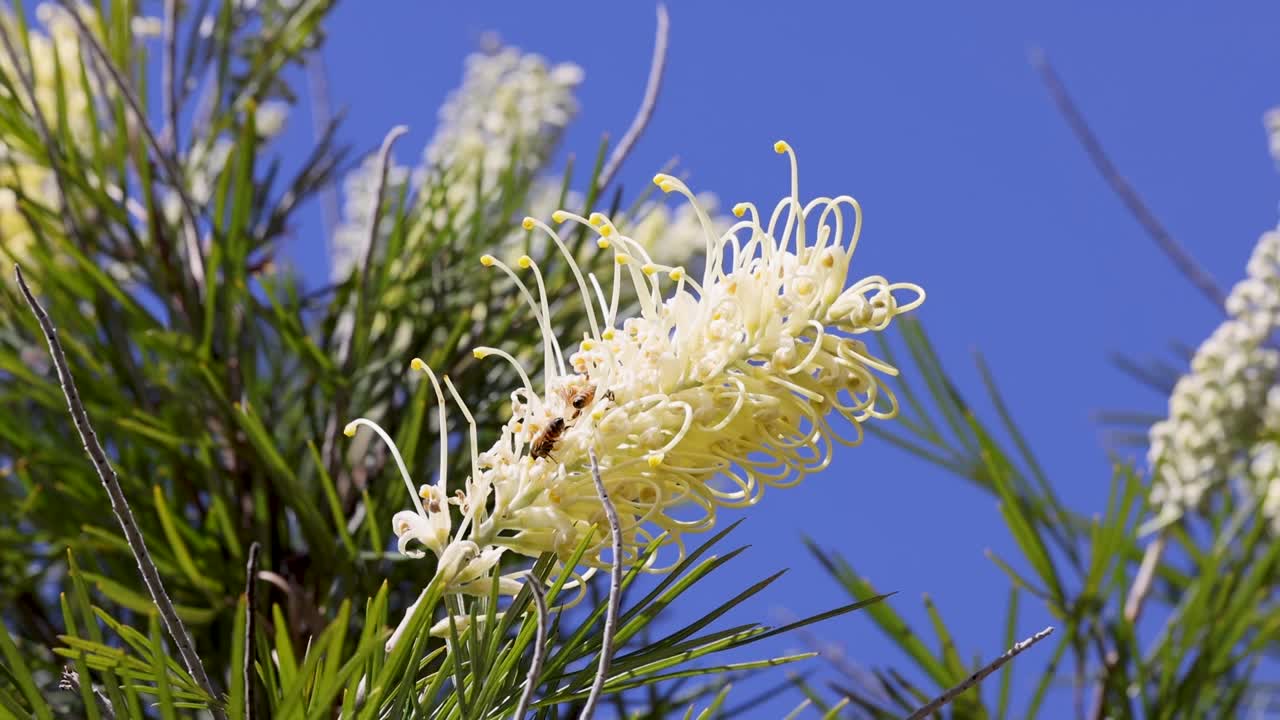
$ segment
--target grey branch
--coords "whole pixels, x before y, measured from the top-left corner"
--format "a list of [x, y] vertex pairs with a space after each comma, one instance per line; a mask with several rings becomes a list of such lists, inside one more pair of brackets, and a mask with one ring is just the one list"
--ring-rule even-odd
[[992, 662], [975, 672], [959, 684], [949, 689], [926, 705], [922, 707], [909, 716], [906, 720], [922, 720], [948, 704], [961, 694], [973, 687], [1007, 663], [1019, 654], [1038, 642], [1052, 634], [1054, 628], [1050, 626], [1014, 645], [1003, 654]]
[[245, 720], [252, 720], [255, 702], [253, 660], [254, 652], [256, 583], [258, 572], [260, 545], [256, 540], [250, 545], [246, 567], [246, 583], [245, 587], [246, 605], [246, 619], [243, 655], [243, 679], [245, 695], [244, 700], [245, 704], [243, 716]]
[[[374, 257], [382, 213], [382, 201], [388, 177], [391, 151], [396, 141], [409, 131], [405, 125], [399, 125], [392, 128], [384, 138], [377, 157], [378, 166], [377, 183], [372, 200], [372, 214], [368, 232], [369, 236], [359, 267], [360, 276], [357, 299], [358, 309], [355, 328], [359, 328], [363, 318], [358, 316], [364, 309], [371, 262]], [[345, 365], [349, 357], [351, 339], [354, 335], [354, 330], [345, 337], [338, 355], [339, 364]]]
[[162, 66], [162, 111], [166, 125], [161, 135], [169, 151], [174, 151], [178, 146], [178, 104], [175, 78], [177, 61], [177, 38], [178, 4], [177, 0], [165, 0], [163, 12], [163, 44], [164, 50]]
[[[1168, 542], [1167, 529], [1158, 534], [1155, 540], [1147, 547], [1137, 573], [1127, 595], [1123, 610], [1123, 619], [1130, 624], [1136, 624], [1142, 612], [1153, 585], [1155, 574]], [[1101, 720], [1105, 714], [1107, 684], [1120, 661], [1120, 653], [1114, 648], [1105, 653], [1099, 681], [1093, 697], [1088, 717], [1094, 720]]]
[[1091, 160], [1104, 179], [1159, 248], [1175, 266], [1203, 295], [1220, 309], [1225, 309], [1225, 295], [1208, 273], [1172, 235], [1159, 220], [1120, 172], [1103, 149], [1100, 142], [1067, 92], [1064, 84], [1042, 51], [1037, 48], [1032, 51], [1030, 61], [1039, 74], [1059, 111]]
[[[305, 67], [314, 141], [319, 142], [325, 137], [332, 120], [332, 114], [327, 71], [322, 48], [318, 48], [307, 56]], [[326, 254], [332, 257], [333, 245], [333, 234], [340, 221], [339, 196], [335, 186], [331, 179], [326, 181], [320, 190], [320, 206], [322, 214], [322, 225], [325, 237]]]
[[71, 0], [59, 0], [62, 6], [76, 25], [82, 42], [90, 47], [99, 64], [105, 69], [117, 91], [125, 101], [155, 158], [159, 166], [164, 172], [169, 183], [180, 199], [186, 223], [184, 237], [190, 272], [197, 288], [202, 288], [205, 281], [204, 260], [199, 242], [197, 216], [194, 203], [187, 190], [182, 172], [175, 160], [174, 155], [167, 152], [149, 123], [145, 110], [97, 37], [80, 16], [78, 9]]
[[220, 696], [213, 686], [196, 652], [190, 635], [167, 593], [130, 508], [116, 474], [99, 442], [82, 403], [55, 328], [46, 312], [28, 288], [20, 268], [15, 265], [17, 284], [36, 318], [48, 343], [53, 362], [72, 418], [86, 450], [109, 497], [110, 503], [137, 563], [144, 583], [169, 634], [172, 638], [184, 665], [197, 684], [210, 698], [210, 709], [217, 720], [226, 720], [220, 704]]
[[616, 633], [623, 574], [622, 539], [620, 524], [616, 510], [609, 497], [602, 478], [594, 447], [589, 447], [588, 452], [593, 479], [596, 490], [610, 526], [612, 555], [610, 573], [610, 585], [601, 644], [601, 652], [595, 679], [585, 704], [580, 715], [580, 720], [591, 720], [607, 677], [614, 649], [614, 637]]
[[534, 652], [529, 671], [527, 675], [526, 686], [522, 694], [516, 709], [512, 716], [513, 720], [521, 720], [527, 711], [543, 667], [547, 634], [548, 612], [540, 579], [530, 574], [527, 581], [527, 585], [531, 592], [537, 614], [537, 629], [534, 647]]
[[606, 187], [613, 179], [620, 167], [635, 145], [651, 118], [660, 92], [666, 60], [669, 30], [669, 18], [665, 5], [660, 2], [657, 6], [657, 23], [654, 48], [650, 70], [642, 102], [630, 126], [608, 159], [599, 177], [598, 187]]
[[[368, 240], [359, 267], [360, 276], [357, 291], [355, 321], [351, 330], [343, 337], [337, 353], [338, 366], [348, 370], [352, 340], [355, 334], [363, 325], [370, 264], [373, 258], [382, 212], [382, 200], [389, 170], [390, 154], [395, 142], [409, 130], [405, 125], [399, 125], [392, 128], [385, 137], [378, 154], [378, 181], [372, 201], [373, 205]], [[331, 475], [337, 473], [337, 437], [340, 415], [346, 413], [346, 402], [341, 396], [334, 404], [335, 409], [327, 422], [322, 443], [322, 456]]]

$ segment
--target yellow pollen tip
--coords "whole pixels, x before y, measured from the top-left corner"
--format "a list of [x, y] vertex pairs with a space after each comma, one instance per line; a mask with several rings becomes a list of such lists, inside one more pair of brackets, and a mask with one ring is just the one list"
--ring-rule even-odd
[[553, 221], [557, 223], [563, 223], [567, 218], [567, 214], [561, 210], [556, 210], [551, 216]]
[[611, 328], [605, 330], [602, 334], [602, 339], [607, 340], [612, 340], [615, 335], [614, 330]]
[[597, 240], [597, 246], [601, 249], [608, 249], [612, 243], [606, 238], [602, 237]]
[[524, 230], [531, 230], [535, 227], [535, 223], [533, 218], [529, 217], [524, 217], [521, 224]]
[[355, 437], [357, 427], [357, 423], [352, 422], [347, 424], [344, 428], [343, 433], [348, 437]]
[[680, 281], [684, 276], [684, 272], [683, 268], [677, 267], [670, 270], [668, 274], [670, 279], [674, 281]]
[[745, 214], [747, 207], [745, 203], [741, 203], [736, 205], [732, 208], [732, 213], [737, 217], [741, 218]]
[[657, 268], [651, 263], [647, 263], [640, 268], [644, 274], [651, 276], [657, 272]]
[[411, 369], [413, 370], [425, 372], [427, 369], [427, 365], [422, 359], [418, 358], [413, 358], [411, 362]]
[[594, 422], [598, 422], [602, 420], [604, 416], [604, 409], [599, 409], [592, 412], [591, 417]]
[[488, 267], [492, 266], [495, 262], [495, 257], [486, 254], [481, 257], [480, 261], [483, 266]]
[[835, 260], [833, 255], [829, 253], [824, 253], [821, 262], [824, 267], [829, 268], [833, 267]]
[[524, 269], [528, 269], [533, 263], [532, 259], [527, 255], [523, 255], [518, 258], [517, 263], [520, 268]]
[[604, 223], [606, 219], [602, 213], [594, 212], [588, 216], [588, 223], [594, 227], [598, 227]]
[[594, 348], [595, 344], [592, 340], [588, 339], [584, 339], [581, 344], [582, 351], [590, 351]]
[[473, 356], [477, 359], [484, 359], [489, 355], [488, 351], [481, 349], [473, 349]]
[[660, 187], [664, 185], [669, 183], [673, 179], [669, 175], [662, 173], [657, 173], [653, 178], [653, 183]]
[[660, 466], [664, 459], [664, 455], [661, 453], [655, 453], [647, 456], [647, 464], [652, 468], [656, 468]]
[[677, 188], [673, 182], [665, 182], [667, 183], [660, 184], [659, 187], [664, 193], [669, 193], [675, 190]]
[[606, 237], [610, 237], [613, 235], [614, 229], [611, 225], [604, 225], [600, 230], [602, 236]]
[[628, 264], [631, 260], [631, 256], [627, 254], [623, 253], [618, 253], [615, 257], [616, 262], [620, 265], [624, 265]]
[[784, 141], [780, 140], [774, 143], [774, 149], [775, 153], [782, 154], [787, 152], [791, 150], [790, 145]]

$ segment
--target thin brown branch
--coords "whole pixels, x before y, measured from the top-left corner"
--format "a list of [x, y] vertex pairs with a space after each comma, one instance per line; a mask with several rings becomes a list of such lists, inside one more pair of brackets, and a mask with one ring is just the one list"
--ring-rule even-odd
[[1153, 213], [1130, 183], [1124, 178], [1104, 150], [1082, 114], [1068, 93], [1061, 79], [1041, 49], [1032, 50], [1030, 61], [1039, 74], [1059, 111], [1091, 160], [1104, 179], [1159, 248], [1183, 275], [1209, 300], [1221, 310], [1225, 308], [1226, 296], [1209, 274], [1172, 235]]
[[[305, 65], [314, 142], [320, 143], [329, 135], [332, 116], [327, 70], [322, 49], [318, 48], [307, 56]], [[320, 204], [326, 254], [331, 257], [332, 253], [333, 234], [340, 220], [338, 191], [330, 179], [320, 189]]]
[[[409, 130], [405, 125], [399, 125], [392, 128], [385, 136], [377, 157], [378, 166], [377, 183], [372, 199], [371, 217], [367, 243], [358, 270], [360, 274], [353, 325], [350, 330], [341, 340], [337, 354], [338, 365], [348, 371], [352, 341], [356, 333], [362, 330], [366, 309], [369, 267], [374, 257], [382, 212], [382, 201], [389, 172], [390, 154], [395, 142]], [[347, 412], [346, 395], [340, 395], [333, 403], [334, 409], [327, 422], [322, 443], [322, 457], [331, 476], [338, 476], [337, 456], [338, 452], [337, 435], [340, 424], [339, 418]]]
[[252, 720], [255, 703], [254, 671], [253, 666], [255, 627], [256, 582], [257, 578], [260, 544], [255, 541], [250, 545], [246, 567], [245, 595], [246, 599], [246, 619], [243, 658], [243, 680], [245, 691], [245, 703], [243, 716], [245, 720]]
[[599, 663], [592, 687], [578, 720], [591, 720], [608, 674], [614, 650], [614, 637], [616, 633], [623, 575], [622, 538], [620, 523], [616, 510], [609, 497], [602, 478], [594, 447], [588, 447], [588, 453], [594, 485], [608, 521], [611, 535], [611, 551], [610, 584], [602, 638]]
[[521, 720], [527, 711], [542, 671], [545, 654], [545, 648], [547, 635], [548, 613], [543, 590], [541, 586], [542, 580], [530, 574], [526, 583], [531, 592], [537, 614], [537, 627], [534, 645], [534, 653], [526, 680], [526, 686], [522, 694], [516, 709], [512, 716], [512, 720]]
[[[1137, 573], [1127, 595], [1123, 611], [1124, 620], [1131, 625], [1136, 623], [1140, 617], [1153, 585], [1155, 574], [1168, 542], [1168, 532], [1162, 531], [1147, 547]], [[1094, 720], [1102, 720], [1105, 713], [1107, 687], [1111, 677], [1120, 661], [1120, 653], [1114, 649], [1104, 653], [1103, 666], [1088, 717]]]
[[642, 102], [628, 129], [609, 157], [599, 177], [598, 187], [606, 187], [612, 180], [642, 134], [652, 116], [661, 88], [666, 61], [669, 31], [669, 18], [665, 5], [660, 2], [657, 6], [657, 23], [653, 56]]
[[165, 589], [115, 472], [106, 455], [89, 420], [52, 321], [28, 287], [19, 266], [14, 266], [17, 284], [36, 318], [48, 344], [52, 358], [71, 416], [85, 448], [108, 495], [110, 503], [136, 561], [142, 578], [163, 622], [177, 649], [184, 665], [197, 684], [210, 698], [209, 708], [217, 720], [226, 720], [220, 704], [221, 697], [212, 684], [196, 652], [190, 635]]
[[177, 62], [177, 40], [178, 0], [164, 0], [163, 19], [163, 29], [162, 88], [162, 110], [166, 125], [162, 133], [162, 138], [168, 150], [175, 153], [179, 143], [178, 106], [175, 77]]
[[961, 694], [979, 683], [1025, 650], [1052, 634], [1054, 628], [1050, 626], [1016, 644], [995, 660], [972, 674], [962, 682], [948, 690], [909, 716], [906, 720], [922, 720], [948, 704]]

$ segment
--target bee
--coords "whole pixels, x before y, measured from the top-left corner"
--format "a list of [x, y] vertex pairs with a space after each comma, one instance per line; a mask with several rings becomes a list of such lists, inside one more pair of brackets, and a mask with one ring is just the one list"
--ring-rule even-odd
[[[561, 396], [565, 403], [574, 409], [569, 420], [576, 420], [586, 408], [590, 406], [596, 399], [597, 387], [591, 380], [588, 373], [584, 375], [582, 380], [566, 386], [560, 390]], [[614, 393], [609, 390], [602, 395], [606, 400], [614, 401]]]
[[596, 390], [595, 385], [588, 383], [570, 385], [562, 390], [565, 403], [574, 409], [570, 420], [576, 420], [585, 408], [592, 404], [595, 398]]
[[560, 438], [566, 428], [567, 422], [561, 417], [556, 417], [549, 424], [534, 437], [531, 443], [530, 457], [536, 460], [545, 457], [555, 461], [551, 454]]

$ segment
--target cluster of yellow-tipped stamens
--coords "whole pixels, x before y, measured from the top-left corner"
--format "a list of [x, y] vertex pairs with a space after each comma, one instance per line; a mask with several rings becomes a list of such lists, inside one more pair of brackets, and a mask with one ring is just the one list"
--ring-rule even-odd
[[[858, 444], [863, 421], [894, 416], [897, 402], [876, 373], [894, 375], [894, 368], [872, 357], [855, 335], [879, 329], [924, 300], [920, 287], [873, 276], [846, 287], [848, 265], [861, 225], [860, 208], [848, 195], [800, 203], [795, 156], [786, 143], [774, 147], [789, 156], [792, 170], [791, 193], [778, 203], [765, 225], [755, 206], [745, 202], [732, 208], [740, 221], [719, 235], [684, 183], [664, 173], [653, 178], [660, 189], [688, 197], [705, 230], [706, 259], [697, 282], [681, 267], [663, 266], [598, 212], [585, 217], [561, 209], [551, 217], [556, 224], [574, 223], [596, 232], [598, 248], [615, 252], [609, 292], [594, 273], [584, 273], [555, 229], [528, 217], [521, 226], [547, 234], [572, 271], [589, 328], [575, 351], [567, 354], [554, 333], [552, 306], [538, 262], [524, 255], [515, 264], [535, 277], [531, 288], [511, 266], [487, 254], [480, 262], [507, 274], [543, 330], [541, 393], [516, 357], [496, 347], [477, 347], [476, 358], [498, 357], [513, 365], [522, 385], [511, 393], [512, 415], [496, 444], [481, 454], [473, 419], [447, 377], [443, 381], [468, 421], [473, 471], [466, 481], [463, 520], [453, 532], [447, 506], [437, 513], [414, 498], [415, 510], [399, 514], [395, 529], [404, 549], [406, 534], [441, 557], [447, 551], [436, 542], [443, 529], [453, 543], [466, 542], [469, 561], [447, 571], [457, 574], [456, 591], [486, 590], [476, 578], [491, 571], [504, 551], [536, 557], [548, 551], [565, 556], [604, 515], [592, 481], [588, 450], [595, 447], [601, 475], [621, 519], [626, 564], [638, 562], [645, 547], [659, 538], [677, 551], [667, 564], [650, 555], [645, 568], [656, 571], [684, 557], [683, 535], [712, 528], [718, 508], [755, 504], [766, 486], [787, 487], [830, 463], [833, 443]], [[444, 396], [432, 371], [417, 359], [412, 367], [429, 375], [439, 404], [440, 448], [447, 447]], [[596, 567], [607, 563], [608, 533], [598, 533], [585, 562]], [[629, 284], [640, 312], [624, 320], [618, 317], [622, 287]], [[846, 438], [828, 420], [832, 413], [845, 416], [854, 432]], [[437, 496], [446, 497], [448, 487], [442, 458]], [[844, 206], [854, 213], [853, 228], [845, 241]]]

